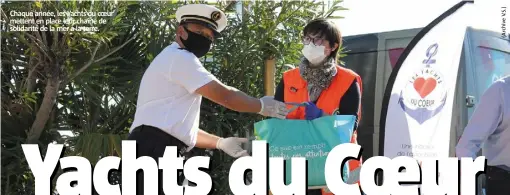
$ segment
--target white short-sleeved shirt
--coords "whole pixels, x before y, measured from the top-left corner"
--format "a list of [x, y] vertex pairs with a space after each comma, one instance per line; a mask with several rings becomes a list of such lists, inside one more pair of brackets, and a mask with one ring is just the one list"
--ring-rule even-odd
[[130, 133], [135, 128], [141, 125], [153, 126], [159, 128], [188, 145], [190, 150], [195, 146], [199, 127], [199, 119], [202, 96], [194, 91], [217, 78], [204, 68], [202, 64], [194, 54], [186, 50], [180, 49], [180, 46], [174, 42], [159, 53], [152, 62], [144, 74], [140, 85], [137, 103], [137, 107], [133, 123], [130, 129]]

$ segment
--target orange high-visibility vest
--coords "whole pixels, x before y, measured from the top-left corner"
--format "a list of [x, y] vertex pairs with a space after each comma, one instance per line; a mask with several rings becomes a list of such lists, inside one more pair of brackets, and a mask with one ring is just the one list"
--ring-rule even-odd
[[[318, 108], [319, 108], [329, 115], [338, 114], [340, 100], [349, 88], [354, 80], [355, 78], [359, 85], [361, 94], [362, 88], [362, 84], [361, 77], [351, 70], [336, 65], [337, 72], [330, 85], [330, 86], [321, 93], [316, 104]], [[309, 101], [308, 87], [306, 81], [301, 77], [299, 67], [288, 71], [283, 74], [284, 90], [284, 102], [302, 103]], [[305, 107], [299, 107], [287, 115], [287, 119], [305, 119]], [[351, 172], [357, 169], [361, 166], [362, 158], [360, 161], [354, 160], [349, 160], [349, 171]], [[355, 130], [351, 139], [351, 143], [357, 144], [357, 131]], [[322, 193], [324, 195], [333, 195], [332, 193], [326, 192], [323, 188]], [[361, 110], [358, 113], [358, 122], [361, 118]], [[291, 108], [292, 104], [287, 107]], [[359, 186], [359, 180], [357, 182]]]
[[[337, 70], [338, 70], [329, 87], [322, 92], [318, 100], [316, 105], [326, 113], [331, 115], [338, 111], [340, 100], [349, 88], [355, 78], [361, 86], [361, 78], [354, 72], [348, 69], [336, 65]], [[309, 95], [306, 81], [300, 76], [299, 68], [295, 68], [295, 69], [287, 71], [283, 74], [283, 80], [285, 88], [284, 91], [284, 102], [291, 102], [300, 103], [309, 101]], [[287, 115], [287, 119], [305, 119], [305, 107], [300, 107]], [[293, 105], [288, 105], [290, 109]], [[360, 113], [358, 113], [358, 118], [360, 117]]]

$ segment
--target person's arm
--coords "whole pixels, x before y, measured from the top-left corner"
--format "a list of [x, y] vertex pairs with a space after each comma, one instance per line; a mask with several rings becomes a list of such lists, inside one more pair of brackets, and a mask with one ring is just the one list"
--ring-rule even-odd
[[275, 91], [274, 99], [278, 101], [284, 102], [284, 84], [283, 79], [281, 79]]
[[210, 134], [203, 130], [199, 130], [197, 134], [197, 141], [194, 147], [205, 149], [217, 149], [221, 150], [226, 153], [232, 157], [236, 158], [249, 155], [248, 153], [242, 146], [243, 143], [247, 143], [249, 140], [246, 138], [232, 137], [224, 138], [216, 136], [217, 135]]
[[217, 78], [204, 68], [200, 61], [197, 58], [183, 54], [184, 55], [175, 59], [170, 68], [170, 79], [184, 87], [189, 93], [197, 93], [214, 102], [232, 110], [240, 112], [259, 113], [261, 110], [261, 103], [259, 99], [250, 96], [235, 88], [223, 84]]
[[224, 84], [217, 80], [214, 80], [197, 89], [195, 92], [212, 101], [225, 107], [238, 112], [257, 113], [261, 112], [261, 104], [259, 99], [252, 97], [241, 91], [233, 87], [228, 86]]
[[217, 142], [222, 138], [212, 134], [210, 134], [203, 130], [199, 130], [197, 136], [197, 141], [195, 147], [196, 147], [204, 149], [217, 149]]
[[475, 158], [477, 153], [480, 149], [481, 145], [497, 128], [502, 121], [502, 107], [501, 103], [502, 99], [502, 95], [500, 86], [501, 82], [496, 82], [487, 89], [482, 96], [479, 103], [473, 113], [456, 147], [456, 157], [470, 157]]
[[360, 88], [358, 83], [356, 79], [355, 79], [349, 88], [341, 99], [339, 103], [339, 113], [343, 115], [351, 115], [358, 116], [359, 112], [360, 112], [361, 102], [361, 97]]

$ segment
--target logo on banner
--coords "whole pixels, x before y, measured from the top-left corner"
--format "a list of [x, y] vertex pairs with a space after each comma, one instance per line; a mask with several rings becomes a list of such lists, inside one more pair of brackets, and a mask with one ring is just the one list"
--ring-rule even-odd
[[433, 44], [427, 49], [426, 54], [427, 58], [423, 60], [424, 67], [413, 74], [406, 85], [400, 93], [399, 104], [403, 110], [405, 112], [412, 118], [416, 120], [420, 124], [421, 124], [438, 114], [443, 108], [446, 101], [447, 93], [444, 86], [443, 75], [436, 69], [431, 66], [436, 64], [434, 57], [438, 51], [438, 43]]

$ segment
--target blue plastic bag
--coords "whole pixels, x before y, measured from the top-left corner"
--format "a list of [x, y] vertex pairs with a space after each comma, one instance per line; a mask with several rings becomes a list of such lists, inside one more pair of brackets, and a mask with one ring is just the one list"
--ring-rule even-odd
[[[269, 145], [269, 157], [284, 157], [286, 160], [286, 179], [285, 183], [290, 185], [291, 179], [291, 157], [306, 157], [308, 162], [308, 186], [313, 187], [326, 186], [324, 171], [325, 163], [328, 153], [336, 146], [345, 143], [350, 143], [355, 123], [355, 116], [349, 115], [336, 115], [323, 117], [313, 120], [293, 120], [271, 119], [265, 120], [255, 123], [255, 135], [257, 140], [265, 140]], [[344, 181], [347, 181], [348, 175], [348, 163], [344, 163], [343, 175]]]

